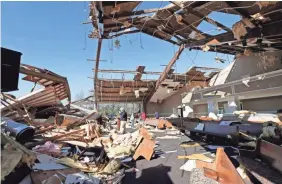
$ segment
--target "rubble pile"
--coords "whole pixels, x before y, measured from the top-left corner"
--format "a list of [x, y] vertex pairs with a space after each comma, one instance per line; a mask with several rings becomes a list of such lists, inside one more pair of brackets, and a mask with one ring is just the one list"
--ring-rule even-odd
[[[76, 183], [79, 177], [79, 182], [86, 181], [89, 183], [107, 183], [109, 178], [118, 179], [112, 176], [118, 175], [125, 162], [138, 159], [141, 155], [149, 161], [153, 155], [155, 143], [153, 134], [148, 132], [146, 128], [140, 128], [131, 133], [120, 134], [114, 129], [110, 130], [104, 127], [105, 123], [98, 112], [92, 112], [84, 117], [80, 117], [74, 114], [72, 109], [63, 114], [58, 114], [45, 119], [31, 119], [35, 123], [30, 125], [26, 122], [22, 121], [16, 121], [6, 117], [2, 119], [1, 128], [2, 126], [2, 136], [9, 142], [1, 141], [4, 148], [2, 152], [2, 157], [5, 161], [2, 166], [2, 178], [3, 183], [7, 183], [11, 182], [9, 175], [22, 171], [17, 171], [18, 165], [26, 164], [28, 168], [27, 176], [30, 173], [31, 180], [35, 183], [53, 183], [58, 181], [60, 183]], [[21, 176], [17, 175], [18, 179], [17, 182], [23, 179], [25, 175]], [[10, 146], [15, 144], [15, 148]]]
[[[34, 82], [35, 85], [29, 94], [19, 98], [16, 98], [12, 95], [5, 93], [1, 93], [1, 135], [2, 139], [1, 144], [2, 151], [1, 156], [2, 163], [1, 168], [2, 173], [1, 178], [1, 183], [18, 183], [22, 181], [38, 184], [75, 183], [120, 183], [124, 175], [124, 168], [128, 167], [126, 162], [130, 162], [143, 157], [149, 161], [153, 155], [156, 142], [154, 134], [150, 132], [140, 123], [136, 129], [129, 133], [121, 134], [117, 129], [110, 126], [109, 119], [95, 110], [91, 110], [83, 108], [75, 104], [70, 103], [70, 94], [68, 83], [65, 77], [60, 76], [48, 70], [20, 64], [20, 72], [26, 75], [23, 80]], [[42, 86], [39, 90], [35, 90], [36, 83]], [[64, 100], [68, 100], [69, 102], [64, 105]]]

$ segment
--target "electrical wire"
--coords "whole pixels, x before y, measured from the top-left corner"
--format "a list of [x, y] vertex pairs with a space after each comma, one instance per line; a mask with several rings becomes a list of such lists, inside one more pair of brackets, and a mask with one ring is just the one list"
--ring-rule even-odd
[[[140, 30], [140, 45], [142, 49], [144, 49], [142, 43], [142, 35], [141, 37], [142, 31], [143, 29], [148, 20], [149, 20], [151, 19], [147, 19], [147, 21], [146, 19]], [[157, 14], [160, 9], [161, 6], [163, 2], [163, 0], [162, 0], [158, 9], [156, 13]], [[133, 21], [132, 22], [133, 24]]]
[[191, 59], [190, 55], [189, 55], [187, 50], [186, 53], [187, 54], [189, 58], [193, 65], [194, 64], [195, 66], [195, 62], [194, 62], [198, 55], [199, 50], [197, 50], [195, 55], [193, 59]]

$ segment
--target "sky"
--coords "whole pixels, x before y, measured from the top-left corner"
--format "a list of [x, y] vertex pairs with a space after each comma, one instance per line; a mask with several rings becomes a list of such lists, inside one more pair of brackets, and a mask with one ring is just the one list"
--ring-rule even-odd
[[[70, 1], [68, 2], [1, 2], [1, 47], [11, 49], [22, 53], [21, 63], [47, 69], [67, 78], [71, 89], [72, 98], [75, 98], [76, 94], [83, 92], [85, 97], [92, 94], [90, 92], [93, 88], [93, 79], [90, 79], [94, 74], [92, 70], [95, 63], [86, 59], [96, 59], [97, 40], [88, 38], [87, 36], [93, 28], [91, 24], [81, 24], [89, 19], [88, 2], [76, 2]], [[116, 69], [135, 70], [138, 65], [146, 66], [145, 71], [155, 71], [162, 72], [165, 66], [160, 66], [168, 63], [179, 48], [168, 42], [144, 34], [136, 33], [116, 38], [120, 41], [121, 48], [117, 49], [112, 47], [112, 40], [103, 40], [101, 55], [100, 60], [108, 60], [105, 62], [100, 62], [100, 69]], [[222, 68], [226, 67], [232, 60], [233, 56], [218, 53], [217, 56], [228, 60], [223, 64], [215, 62], [216, 53], [212, 52], [192, 51], [185, 49], [174, 67], [175, 71], [179, 73], [187, 71], [192, 65]], [[231, 28], [240, 17], [221, 13], [213, 13], [208, 16]], [[29, 93], [34, 83], [21, 80], [22, 76], [20, 74], [19, 85], [19, 90], [12, 93], [16, 96], [19, 97]], [[223, 32], [218, 30], [207, 22], [202, 22], [198, 28], [202, 31], [214, 35]], [[138, 9], [157, 8], [169, 4], [169, 2], [143, 2]], [[122, 79], [123, 74], [106, 74], [99, 73], [99, 78]], [[157, 79], [159, 76], [151, 75], [143, 75], [143, 79]], [[124, 79], [133, 79], [134, 75], [130, 74], [125, 74]]]

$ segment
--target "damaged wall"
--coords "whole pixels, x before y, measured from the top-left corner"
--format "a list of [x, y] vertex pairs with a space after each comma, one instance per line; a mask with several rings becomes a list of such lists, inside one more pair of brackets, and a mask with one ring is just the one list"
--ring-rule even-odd
[[162, 102], [161, 104], [151, 103], [147, 103], [146, 106], [146, 112], [148, 116], [153, 115], [154, 115], [155, 111], [159, 112], [159, 116], [164, 116], [162, 117], [169, 116], [173, 113], [173, 108], [177, 108], [178, 106], [182, 104], [182, 98], [181, 94], [185, 92], [188, 92], [188, 89], [184, 87], [183, 87], [174, 94], [169, 97]]
[[161, 111], [161, 104], [149, 102], [146, 104], [146, 112], [147, 116], [151, 117], [149, 116], [154, 116], [154, 115], [156, 111], [159, 112]]
[[278, 56], [276, 61], [274, 62], [273, 66], [266, 69], [262, 68], [257, 65], [261, 62], [261, 58], [257, 56], [241, 56], [235, 60], [235, 62], [231, 70], [231, 71], [226, 80], [225, 83], [241, 79], [244, 76], [248, 75], [252, 76], [257, 75], [268, 72], [274, 71], [280, 69], [282, 69], [282, 51], [277, 51], [273, 52], [268, 52], [263, 54], [266, 56]]
[[170, 116], [173, 112], [173, 108], [177, 108], [178, 106], [182, 104], [182, 98], [181, 94], [189, 91], [188, 90], [186, 87], [184, 87], [181, 89], [176, 93], [166, 99], [162, 102], [161, 107], [160, 115], [163, 116]]
[[280, 96], [270, 97], [264, 98], [260, 98], [252, 99], [242, 100], [243, 105], [243, 109], [248, 110], [252, 110], [257, 112], [259, 111], [263, 111], [263, 112], [267, 111], [271, 112], [275, 112], [279, 109], [281, 109], [282, 99], [282, 95]]

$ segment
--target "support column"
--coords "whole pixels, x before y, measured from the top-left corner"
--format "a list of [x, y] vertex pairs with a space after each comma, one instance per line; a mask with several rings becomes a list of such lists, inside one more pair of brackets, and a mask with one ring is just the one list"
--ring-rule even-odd
[[98, 112], [98, 98], [97, 100], [98, 93], [96, 89], [97, 85], [96, 81], [97, 82], [98, 75], [99, 63], [101, 50], [102, 40], [100, 37], [98, 40], [98, 45], [96, 57], [96, 61], [94, 71], [94, 96], [95, 104], [95, 108]]

